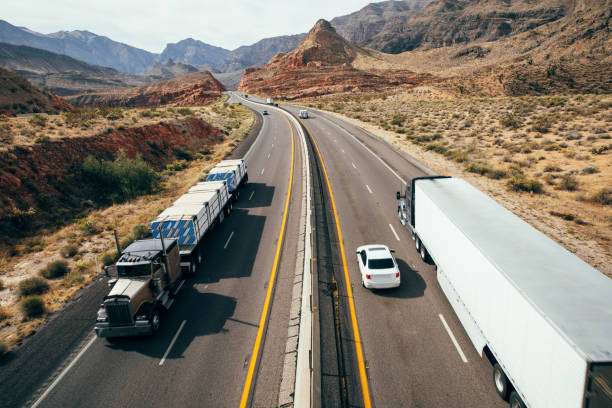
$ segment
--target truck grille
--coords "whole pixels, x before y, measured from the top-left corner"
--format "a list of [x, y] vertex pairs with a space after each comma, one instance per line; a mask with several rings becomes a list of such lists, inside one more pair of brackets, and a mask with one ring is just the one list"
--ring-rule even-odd
[[128, 325], [133, 324], [133, 318], [129, 302], [105, 302], [105, 307], [108, 317], [110, 326]]

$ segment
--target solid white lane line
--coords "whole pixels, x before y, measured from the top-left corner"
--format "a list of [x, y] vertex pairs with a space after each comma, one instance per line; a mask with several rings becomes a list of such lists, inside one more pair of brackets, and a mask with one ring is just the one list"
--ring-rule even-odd
[[372, 194], [373, 193], [369, 186], [369, 185], [366, 184], [366, 187], [369, 193]]
[[254, 191], [252, 191], [248, 199], [249, 202], [252, 198], [254, 194]]
[[357, 169], [356, 164], [355, 166], [354, 162], [350, 163], [352, 164], [353, 168]]
[[51, 384], [45, 391], [36, 401], [32, 406], [32, 408], [38, 407], [39, 405], [56, 386], [76, 363], [85, 353], [88, 349], [94, 342], [96, 338], [95, 334], [72, 361], [61, 373]]
[[184, 319], [179, 328], [171, 342], [163, 356], [159, 364], [159, 367], [163, 365], [169, 353], [176, 341], [186, 323], [186, 319], [185, 321]]
[[395, 237], [397, 241], [400, 241], [400, 239], [396, 232], [391, 224], [389, 224], [389, 226]]
[[227, 240], [224, 246], [224, 249], [226, 249], [228, 245], [234, 234], [234, 231], [232, 231]]
[[267, 158], [269, 159], [271, 154], [272, 153], [268, 153]]
[[443, 324], [456, 349], [461, 358], [464, 363], [467, 363], [468, 361], [460, 346], [442, 314], [439, 314], [439, 317]]
[[406, 184], [406, 180], [405, 180], [396, 172], [381, 158], [369, 148], [355, 136], [345, 129], [339, 125], [329, 119], [325, 119], [330, 123], [344, 132], [351, 137], [364, 148], [369, 152], [387, 168], [394, 176], [404, 184]]

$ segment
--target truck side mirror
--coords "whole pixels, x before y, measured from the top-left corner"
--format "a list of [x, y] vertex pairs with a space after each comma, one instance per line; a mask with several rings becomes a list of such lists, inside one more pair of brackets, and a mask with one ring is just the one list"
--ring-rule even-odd
[[401, 195], [399, 191], [397, 192], [396, 193], [396, 198], [398, 201], [401, 197]]

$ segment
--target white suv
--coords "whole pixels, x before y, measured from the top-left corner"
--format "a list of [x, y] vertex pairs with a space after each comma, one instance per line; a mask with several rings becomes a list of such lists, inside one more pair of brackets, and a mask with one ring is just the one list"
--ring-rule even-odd
[[393, 255], [394, 251], [383, 245], [365, 245], [359, 247], [356, 251], [358, 263], [362, 278], [362, 284], [365, 288], [372, 289], [379, 289], [400, 287], [401, 281], [400, 272], [396, 261]]

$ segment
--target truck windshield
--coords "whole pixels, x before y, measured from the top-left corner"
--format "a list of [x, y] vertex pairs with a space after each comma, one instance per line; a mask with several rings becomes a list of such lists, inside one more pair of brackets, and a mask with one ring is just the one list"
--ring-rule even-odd
[[370, 259], [368, 262], [368, 268], [371, 269], [389, 269], [394, 267], [393, 259], [389, 258], [384, 258], [386, 259]]
[[140, 264], [142, 265], [117, 266], [118, 277], [126, 277], [145, 276], [151, 274], [151, 264]]

